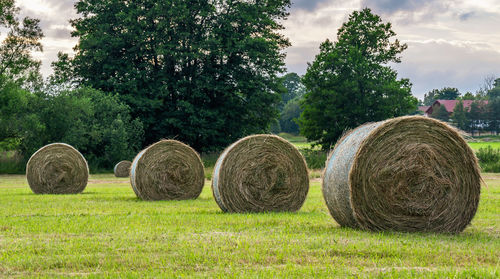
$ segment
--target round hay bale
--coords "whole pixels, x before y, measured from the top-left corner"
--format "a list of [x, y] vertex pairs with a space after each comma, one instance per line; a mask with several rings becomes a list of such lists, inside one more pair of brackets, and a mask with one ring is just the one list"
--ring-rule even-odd
[[132, 162], [125, 160], [123, 160], [116, 164], [114, 168], [114, 173], [115, 177], [127, 177], [129, 176], [130, 168], [132, 164]]
[[138, 197], [144, 200], [177, 200], [196, 199], [201, 193], [204, 183], [204, 168], [201, 160], [197, 152], [187, 145], [175, 140], [162, 140], [145, 149], [140, 152], [133, 161], [130, 172], [130, 179], [133, 190]]
[[32, 155], [29, 160], [26, 167], [26, 174], [28, 183], [33, 192], [37, 194], [74, 194], [82, 192], [85, 188], [88, 181], [89, 171], [87, 163], [82, 154], [70, 145], [62, 143], [52, 143], [41, 148]]
[[480, 172], [475, 155], [457, 131], [444, 123], [430, 118], [415, 116], [397, 118], [361, 126], [347, 134], [338, 141], [327, 162], [323, 180], [323, 193], [328, 209], [335, 220], [342, 226], [378, 231], [387, 230], [410, 232], [418, 231], [427, 232], [461, 232], [471, 221], [477, 209], [480, 193]]
[[224, 212], [261, 212], [298, 211], [303, 204], [308, 193], [309, 185], [308, 170], [303, 156], [295, 147], [287, 141], [277, 136], [271, 135], [253, 135], [239, 140], [227, 148], [218, 159], [214, 169], [212, 181], [212, 189], [216, 202]]

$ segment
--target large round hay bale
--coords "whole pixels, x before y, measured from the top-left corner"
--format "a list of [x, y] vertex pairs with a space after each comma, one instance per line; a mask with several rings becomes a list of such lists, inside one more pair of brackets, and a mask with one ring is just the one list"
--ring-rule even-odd
[[127, 177], [129, 176], [130, 168], [132, 164], [132, 162], [125, 160], [123, 160], [116, 164], [114, 168], [114, 173], [115, 177]]
[[74, 194], [82, 192], [85, 188], [88, 181], [89, 171], [87, 163], [82, 154], [70, 145], [62, 143], [52, 143], [41, 148], [32, 155], [29, 160], [26, 167], [26, 174], [29, 186], [35, 194]]
[[227, 148], [218, 159], [214, 169], [212, 181], [212, 191], [218, 205], [224, 212], [244, 212], [297, 211], [303, 204], [307, 195], [309, 187], [308, 170], [303, 156], [294, 146], [287, 141], [277, 136], [271, 135], [253, 135], [239, 140]]
[[457, 131], [444, 123], [430, 118], [414, 116], [396, 118], [385, 121], [363, 125], [345, 135], [337, 143], [327, 162], [323, 180], [323, 194], [329, 210], [334, 219], [342, 226], [378, 231], [382, 230], [438, 232], [461, 232], [471, 221], [477, 209], [480, 193], [480, 173], [475, 155]]
[[162, 140], [145, 149], [138, 154], [133, 161], [130, 172], [130, 178], [132, 187], [136, 195], [143, 200], [177, 200], [196, 199], [201, 193], [204, 183], [204, 168], [201, 160], [197, 152], [187, 145], [175, 140]]

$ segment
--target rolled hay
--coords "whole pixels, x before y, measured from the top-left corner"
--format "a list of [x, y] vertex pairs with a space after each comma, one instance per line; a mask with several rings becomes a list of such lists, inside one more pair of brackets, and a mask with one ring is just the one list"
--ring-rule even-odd
[[294, 146], [287, 141], [277, 136], [271, 135], [253, 135], [239, 140], [228, 147], [217, 160], [212, 179], [212, 189], [215, 200], [221, 209], [225, 212], [263, 212], [298, 211], [303, 204], [307, 195], [309, 187], [308, 170], [303, 156]]
[[68, 144], [60, 143], [52, 143], [41, 148], [32, 155], [29, 160], [26, 167], [26, 174], [28, 183], [33, 192], [37, 194], [76, 194], [82, 192], [85, 188], [88, 181], [89, 171], [87, 163], [85, 159], [80, 152]]
[[409, 232], [446, 232], [455, 233], [463, 231], [473, 218], [478, 207], [480, 192], [480, 172], [475, 155], [457, 131], [444, 123], [430, 118], [416, 116], [396, 118], [380, 122], [363, 125], [348, 133], [338, 141], [327, 162], [323, 180], [323, 193], [328, 209], [335, 220], [342, 226], [376, 231], [391, 230]]
[[125, 160], [123, 160], [116, 164], [114, 168], [114, 173], [115, 177], [127, 177], [129, 176], [130, 168], [132, 164], [132, 162]]
[[196, 199], [201, 193], [204, 183], [204, 168], [200, 157], [196, 151], [187, 145], [175, 140], [162, 140], [144, 149], [138, 154], [133, 161], [130, 171], [130, 179], [133, 190], [138, 197], [144, 200], [177, 200]]

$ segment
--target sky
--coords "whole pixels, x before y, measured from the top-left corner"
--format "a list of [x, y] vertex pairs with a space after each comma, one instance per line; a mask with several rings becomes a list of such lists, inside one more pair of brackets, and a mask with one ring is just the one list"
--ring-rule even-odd
[[[409, 47], [402, 53], [402, 63], [390, 65], [397, 70], [399, 78], [409, 78], [413, 85], [412, 91], [415, 96], [421, 99], [428, 91], [445, 87], [457, 87], [463, 95], [466, 91], [475, 92], [482, 86], [486, 77], [500, 77], [500, 0], [292, 0], [289, 18], [283, 23], [286, 29], [281, 32], [290, 39], [292, 46], [287, 49], [286, 65], [289, 72], [295, 72], [302, 75], [307, 71], [307, 62], [312, 62], [319, 51], [319, 44], [327, 39], [336, 40], [337, 30], [353, 11], [368, 7], [375, 13], [381, 16], [383, 21], [391, 22], [397, 38]], [[21, 8], [21, 15], [39, 18], [45, 37], [42, 41], [44, 48], [44, 53], [33, 53], [36, 58], [42, 60], [42, 73], [47, 77], [51, 72], [50, 63], [55, 60], [59, 51], [71, 53], [78, 39], [70, 37], [71, 27], [68, 21], [78, 16], [73, 8], [75, 0], [16, 0], [17, 5]]]

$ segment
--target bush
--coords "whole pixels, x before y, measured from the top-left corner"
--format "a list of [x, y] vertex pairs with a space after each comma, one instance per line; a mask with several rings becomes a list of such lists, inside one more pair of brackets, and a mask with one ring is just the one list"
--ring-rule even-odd
[[476, 154], [477, 157], [479, 161], [479, 163], [483, 172], [500, 172], [500, 149], [494, 149], [490, 146], [486, 147], [488, 148], [480, 148]]
[[324, 168], [328, 153], [329, 152], [321, 150], [305, 149], [300, 149], [300, 152], [304, 155], [307, 165], [309, 169], [322, 169]]
[[20, 154], [14, 151], [2, 151], [4, 152], [0, 152], [0, 173], [5, 174], [23, 174], [25, 170], [25, 166], [23, 158]]
[[142, 124], [138, 119], [132, 119], [130, 115], [130, 108], [119, 100], [118, 96], [89, 88], [81, 88], [71, 91], [61, 92], [54, 95], [41, 93], [32, 101], [31, 108], [41, 123], [40, 127], [36, 129], [26, 129], [26, 135], [21, 139], [20, 150], [25, 160], [38, 149], [47, 144], [55, 142], [63, 142], [71, 145], [81, 152], [88, 162], [92, 173], [112, 170], [116, 163], [122, 160], [132, 160], [142, 146], [144, 132]]

